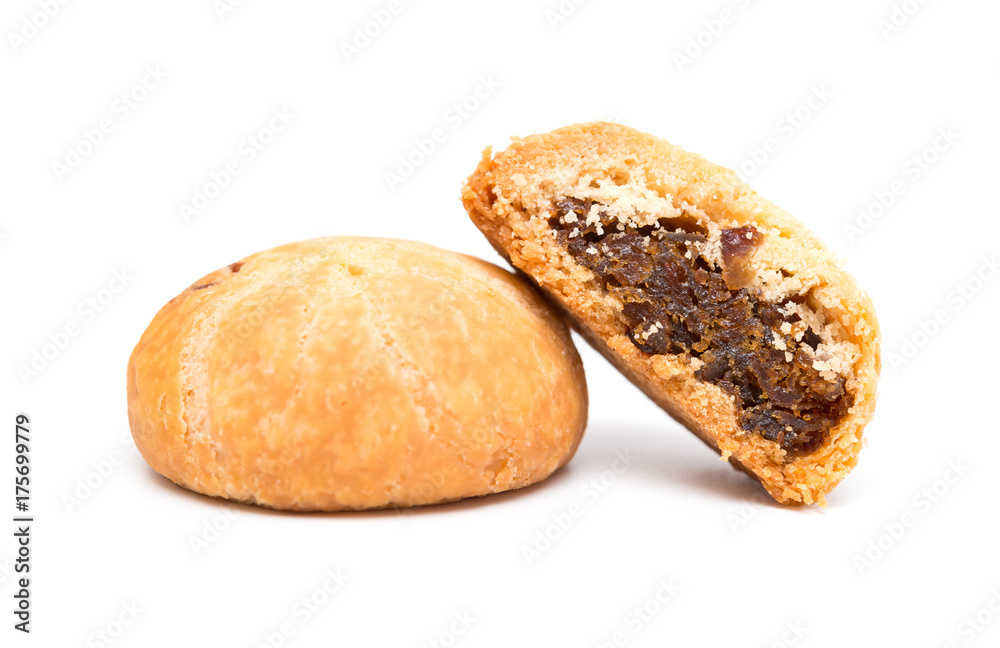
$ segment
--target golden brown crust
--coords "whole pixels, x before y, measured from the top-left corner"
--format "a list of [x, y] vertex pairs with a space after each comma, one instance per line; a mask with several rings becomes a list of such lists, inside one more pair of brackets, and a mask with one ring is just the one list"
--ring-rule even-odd
[[206, 494], [288, 510], [339, 510], [430, 504], [518, 488], [540, 481], [566, 463], [575, 452], [586, 423], [587, 397], [582, 365], [564, 324], [541, 297], [508, 271], [483, 261], [414, 242], [355, 238], [328, 238], [296, 243], [261, 252], [204, 277], [163, 307], [143, 334], [130, 359], [128, 371], [129, 420], [137, 446], [152, 468], [184, 487]]
[[[498, 251], [557, 302], [584, 337], [654, 401], [732, 463], [758, 479], [777, 501], [787, 504], [823, 502], [825, 495], [853, 468], [862, 445], [862, 431], [874, 412], [877, 379], [880, 369], [878, 324], [871, 301], [819, 240], [789, 214], [755, 194], [733, 172], [650, 135], [616, 124], [594, 123], [576, 125], [514, 141], [509, 148], [493, 157], [489, 148], [463, 190], [463, 202], [472, 219]], [[547, 222], [555, 201], [568, 197], [589, 199], [611, 207], [615, 213], [638, 222], [667, 214], [695, 220], [716, 240], [723, 229], [752, 224], [765, 238], [748, 263], [754, 291], [771, 302], [793, 295], [807, 296], [801, 315], [812, 319], [824, 340], [817, 366], [846, 377], [846, 387], [855, 399], [850, 411], [828, 434], [823, 446], [806, 456], [790, 457], [777, 443], [742, 431], [733, 399], [716, 386], [696, 379], [694, 365], [681, 355], [647, 355], [629, 340], [621, 315], [622, 303], [602, 289], [592, 272], [580, 264], [552, 237]]]

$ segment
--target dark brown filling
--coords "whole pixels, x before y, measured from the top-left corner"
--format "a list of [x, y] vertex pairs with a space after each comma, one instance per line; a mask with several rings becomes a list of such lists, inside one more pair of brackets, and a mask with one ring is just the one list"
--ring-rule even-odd
[[814, 351], [821, 339], [810, 327], [797, 339], [780, 331], [785, 322], [794, 325], [801, 321], [798, 315], [781, 313], [791, 300], [776, 304], [761, 300], [746, 287], [750, 279], [742, 262], [750, 257], [763, 238], [751, 225], [724, 231], [721, 240], [725, 270], [718, 269], [701, 257], [696, 245], [707, 240], [696, 224], [676, 219], [662, 219], [657, 226], [642, 227], [622, 226], [601, 207], [597, 218], [589, 217], [593, 202], [567, 198], [557, 203], [548, 224], [576, 261], [595, 272], [607, 291], [620, 299], [630, 339], [644, 354], [685, 354], [702, 362], [695, 377], [716, 385], [737, 399], [742, 429], [778, 443], [791, 454], [802, 455], [820, 447], [826, 433], [848, 410], [854, 399], [845, 389], [845, 379], [825, 380], [813, 366], [814, 358], [804, 347]]

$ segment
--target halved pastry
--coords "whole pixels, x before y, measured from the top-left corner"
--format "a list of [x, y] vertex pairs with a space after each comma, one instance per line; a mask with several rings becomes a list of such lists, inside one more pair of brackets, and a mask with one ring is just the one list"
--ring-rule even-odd
[[497, 250], [555, 301], [583, 336], [654, 401], [732, 463], [760, 481], [774, 499], [785, 504], [824, 503], [824, 497], [856, 464], [864, 427], [873, 414], [880, 363], [878, 325], [871, 301], [819, 240], [788, 213], [755, 194], [735, 173], [650, 135], [616, 124], [592, 122], [515, 140], [509, 148], [493, 157], [489, 148], [463, 190], [463, 201], [472, 219]]

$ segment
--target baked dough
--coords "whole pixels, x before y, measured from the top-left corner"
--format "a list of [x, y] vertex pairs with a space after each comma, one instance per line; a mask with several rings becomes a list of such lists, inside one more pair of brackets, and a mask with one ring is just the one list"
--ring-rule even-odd
[[199, 493], [288, 510], [327, 511], [431, 504], [519, 488], [545, 479], [572, 457], [582, 436], [587, 416], [587, 394], [582, 365], [564, 322], [532, 288], [510, 272], [487, 262], [419, 243], [371, 238], [324, 238], [281, 246], [252, 256], [203, 277], [162, 308], [142, 336], [127, 367], [129, 419], [137, 447], [152, 468], [178, 484]]
[[494, 157], [489, 148], [463, 190], [463, 201], [472, 220], [506, 259], [529, 277], [562, 308], [580, 333], [649, 397], [737, 467], [756, 478], [779, 503], [824, 503], [824, 496], [855, 466], [865, 425], [873, 415], [880, 364], [878, 324], [871, 301], [814, 235], [785, 211], [758, 196], [733, 173], [656, 137], [616, 124], [590, 122], [520, 139]]

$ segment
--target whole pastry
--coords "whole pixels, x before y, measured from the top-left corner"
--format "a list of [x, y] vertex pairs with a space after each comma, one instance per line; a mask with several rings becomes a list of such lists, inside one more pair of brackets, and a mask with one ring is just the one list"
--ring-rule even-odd
[[584, 337], [653, 400], [731, 462], [760, 481], [777, 501], [788, 504], [823, 502], [824, 496], [856, 465], [864, 428], [874, 412], [879, 369], [879, 328], [871, 301], [820, 241], [790, 214], [754, 193], [733, 172], [653, 136], [616, 124], [591, 122], [517, 140], [496, 157], [487, 151], [463, 191], [463, 201], [472, 219], [497, 250], [561, 306]]
[[328, 511], [431, 504], [519, 488], [543, 480], [568, 461], [577, 448], [586, 424], [587, 396], [582, 366], [565, 325], [542, 298], [511, 273], [487, 262], [419, 243], [384, 239], [334, 237], [294, 243], [256, 254], [201, 278], [160, 309], [133, 351], [128, 368], [129, 422], [138, 448], [152, 468], [176, 483], [199, 493], [281, 509]]

